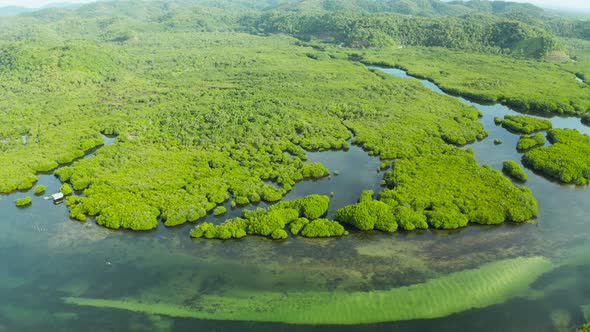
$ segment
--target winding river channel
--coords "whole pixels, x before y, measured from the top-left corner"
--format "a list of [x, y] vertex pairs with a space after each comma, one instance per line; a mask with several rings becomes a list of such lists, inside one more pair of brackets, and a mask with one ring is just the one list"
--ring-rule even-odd
[[[69, 220], [65, 204], [55, 206], [49, 201], [24, 192], [0, 196], [0, 332], [20, 331], [251, 331], [571, 331], [590, 318], [590, 228], [590, 190], [586, 187], [567, 186], [550, 181], [525, 169], [530, 178], [526, 183], [539, 202], [539, 219], [535, 222], [516, 225], [509, 223], [497, 226], [475, 226], [453, 231], [427, 230], [407, 233], [353, 232], [349, 236], [336, 239], [308, 239], [297, 237], [278, 242], [258, 237], [250, 237], [237, 241], [192, 240], [188, 238], [189, 225], [143, 233], [107, 230], [90, 221], [82, 223]], [[383, 173], [378, 172], [379, 160], [352, 145], [349, 151], [309, 152], [309, 161], [319, 161], [340, 175], [297, 184], [285, 199], [289, 199], [313, 193], [333, 195], [329, 216], [337, 208], [354, 202], [363, 189], [379, 189]], [[516, 150], [517, 136], [494, 124], [493, 117], [517, 113], [502, 105], [482, 105], [459, 98], [462, 102], [482, 110], [481, 121], [490, 135], [482, 141], [470, 145], [479, 163], [501, 169], [502, 162], [509, 159], [520, 162], [521, 156]], [[555, 128], [573, 128], [590, 135], [590, 128], [582, 125], [579, 118], [550, 118]], [[39, 184], [45, 185], [48, 193], [56, 192], [61, 184], [52, 174], [39, 175]], [[14, 206], [14, 198], [32, 195], [33, 205], [22, 210]], [[413, 79], [400, 69], [373, 68], [404, 79]], [[231, 210], [228, 202], [229, 214], [223, 217], [206, 217], [216, 223], [239, 214], [239, 209]], [[431, 82], [420, 80], [426, 87], [440, 94], [446, 94]], [[494, 139], [501, 139], [504, 144], [494, 145]], [[117, 143], [105, 137], [106, 144]]]

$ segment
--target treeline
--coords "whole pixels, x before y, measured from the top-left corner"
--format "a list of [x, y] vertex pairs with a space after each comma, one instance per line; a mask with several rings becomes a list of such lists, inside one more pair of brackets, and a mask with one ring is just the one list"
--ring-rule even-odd
[[[314, 1], [264, 1], [252, 0], [233, 3], [227, 1], [216, 3], [209, 1], [175, 1], [171, 2], [155, 1], [120, 1], [89, 4], [72, 11], [55, 9], [36, 12], [21, 18], [13, 18], [0, 34], [0, 38], [15, 40], [22, 37], [23, 33], [39, 39], [55, 38], [69, 30], [73, 30], [71, 35], [64, 38], [94, 38], [102, 41], [121, 42], [135, 42], [141, 33], [171, 31], [200, 32], [227, 31], [260, 34], [284, 33], [307, 41], [314, 39], [355, 48], [380, 47], [393, 45], [412, 46], [435, 46], [498, 54], [510, 54], [529, 57], [540, 57], [548, 52], [562, 48], [558, 40], [540, 25], [533, 26], [525, 19], [517, 15], [510, 16], [498, 15], [505, 12], [520, 13], [524, 11], [482, 10], [459, 4], [447, 4], [437, 0], [419, 1], [393, 1], [359, 0], [337, 1], [330, 0]], [[25, 31], [22, 23], [31, 26], [31, 20], [45, 23], [44, 27]], [[574, 22], [564, 21], [566, 25]]]
[[268, 13], [257, 13], [241, 18], [240, 23], [249, 33], [283, 33], [295, 36], [304, 40], [318, 39], [355, 48], [380, 47], [395, 45], [414, 46], [434, 46], [485, 52], [510, 54], [539, 57], [552, 50], [561, 48], [558, 41], [545, 31], [527, 25], [521, 22], [502, 19], [487, 15], [470, 15], [459, 17], [443, 17], [429, 18], [404, 16], [393, 14], [356, 14], [349, 12], [325, 13], [310, 13], [270, 12]]
[[311, 195], [295, 200], [281, 202], [272, 206], [268, 209], [260, 208], [253, 210], [244, 210], [241, 218], [230, 219], [219, 225], [214, 225], [210, 223], [202, 223], [194, 227], [190, 232], [191, 237], [196, 238], [219, 239], [225, 240], [242, 238], [248, 235], [259, 235], [269, 237], [275, 240], [281, 240], [289, 237], [285, 227], [290, 224], [290, 231], [292, 235], [300, 235], [306, 237], [327, 237], [342, 236], [349, 233], [338, 222], [328, 220], [320, 217], [326, 214], [329, 206], [329, 196]]

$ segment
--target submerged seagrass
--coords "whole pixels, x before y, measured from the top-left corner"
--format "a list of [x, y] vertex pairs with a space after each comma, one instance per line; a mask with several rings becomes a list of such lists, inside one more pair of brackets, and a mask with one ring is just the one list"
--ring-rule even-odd
[[529, 287], [537, 278], [555, 267], [548, 259], [538, 256], [534, 257], [509, 259], [486, 264], [477, 269], [452, 273], [420, 284], [380, 291], [358, 292], [302, 292], [292, 291], [286, 292], [250, 291], [242, 289], [229, 289], [225, 294], [204, 294], [192, 304], [156, 303], [145, 302], [140, 298], [110, 299], [100, 299], [68, 297], [63, 299], [67, 304], [119, 309], [154, 314], [205, 319], [280, 322], [295, 324], [354, 324], [441, 317], [473, 308], [481, 308], [500, 303], [517, 296], [532, 296], [536, 294]]

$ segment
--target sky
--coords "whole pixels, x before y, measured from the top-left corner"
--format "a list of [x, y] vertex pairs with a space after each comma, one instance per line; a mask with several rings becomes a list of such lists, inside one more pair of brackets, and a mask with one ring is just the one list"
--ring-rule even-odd
[[94, 2], [94, 0], [74, 0], [76, 1], [68, 0], [0, 0], [0, 7], [7, 6], [31, 7], [41, 7], [47, 5], [51, 3], [87, 3]]
[[532, 3], [541, 7], [553, 8], [558, 9], [577, 9], [586, 11], [590, 11], [590, 0], [508, 0], [510, 1], [521, 2], [525, 2]]
[[[590, 11], [590, 0], [512, 0], [510, 1], [527, 2], [532, 3], [544, 7], [566, 9], [575, 9], [579, 10]], [[41, 7], [53, 2], [64, 3], [72, 2], [77, 3], [84, 3], [93, 2], [93, 0], [0, 0], [0, 6], [5, 6], [12, 5], [30, 7]]]

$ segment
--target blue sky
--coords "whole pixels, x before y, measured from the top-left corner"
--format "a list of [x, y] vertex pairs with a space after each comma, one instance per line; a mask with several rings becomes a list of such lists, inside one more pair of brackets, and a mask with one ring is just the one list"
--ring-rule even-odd
[[[540, 6], [548, 7], [553, 8], [560, 8], [577, 9], [581, 10], [590, 11], [590, 0], [511, 0], [513, 1], [524, 2], [528, 2], [536, 4]], [[40, 7], [48, 4], [52, 2], [57, 2], [62, 3], [67, 2], [84, 3], [93, 2], [93, 0], [0, 0], [0, 6], [12, 5], [32, 7]]]

